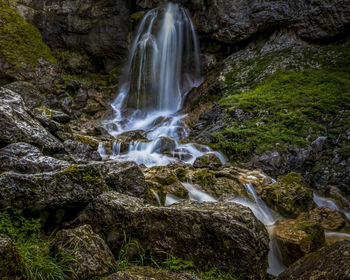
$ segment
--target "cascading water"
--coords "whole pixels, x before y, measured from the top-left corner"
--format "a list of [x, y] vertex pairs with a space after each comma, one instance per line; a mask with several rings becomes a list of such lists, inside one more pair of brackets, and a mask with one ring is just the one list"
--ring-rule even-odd
[[[147, 166], [165, 165], [173, 161], [177, 158], [192, 164], [196, 158], [206, 153], [211, 152], [209, 148], [199, 149], [193, 144], [180, 145], [178, 141], [188, 136], [186, 126], [182, 120], [185, 116], [177, 113], [182, 106], [184, 98], [189, 91], [201, 84], [200, 68], [199, 45], [193, 24], [186, 10], [175, 4], [170, 3], [163, 7], [149, 11], [142, 20], [131, 48], [129, 60], [124, 82], [116, 99], [112, 105], [116, 117], [106, 123], [106, 127], [112, 135], [116, 137], [128, 131], [143, 130], [148, 141], [134, 141], [124, 153], [117, 149], [113, 149], [112, 158], [123, 160], [131, 160]], [[167, 153], [159, 152], [160, 137], [168, 137], [176, 144]], [[217, 153], [220, 158], [224, 161], [223, 157]]]

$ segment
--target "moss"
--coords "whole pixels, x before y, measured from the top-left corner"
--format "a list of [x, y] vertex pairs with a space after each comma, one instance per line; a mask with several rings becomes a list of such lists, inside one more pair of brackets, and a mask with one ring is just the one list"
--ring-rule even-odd
[[12, 65], [14, 69], [13, 71], [28, 67], [32, 69], [38, 64], [38, 59], [43, 58], [50, 62], [55, 63], [55, 60], [51, 54], [49, 48], [42, 42], [42, 38], [39, 30], [32, 25], [28, 23], [12, 9], [9, 6], [4, 0], [0, 0], [0, 54], [4, 57], [6, 61]]
[[140, 12], [136, 12], [130, 15], [130, 19], [134, 21], [138, 21], [139, 20], [145, 15], [146, 11], [138, 11]]
[[195, 172], [192, 177], [193, 182], [200, 185], [201, 186], [205, 189], [211, 186], [215, 183], [215, 173], [211, 171], [201, 170], [196, 172]]
[[94, 147], [98, 144], [90, 138], [89, 137], [78, 134], [74, 134], [74, 136], [76, 140], [81, 142], [87, 145], [89, 145], [93, 147]]
[[42, 107], [38, 107], [38, 109], [44, 111], [44, 112], [47, 116], [51, 116], [51, 111], [45, 107], [41, 106]]
[[82, 169], [76, 164], [71, 164], [73, 165], [70, 165], [64, 170], [60, 172], [62, 174], [68, 176], [73, 180], [78, 181], [81, 183], [85, 182], [86, 183], [90, 183], [99, 182], [102, 180], [99, 173], [95, 171], [96, 170], [86, 168]]

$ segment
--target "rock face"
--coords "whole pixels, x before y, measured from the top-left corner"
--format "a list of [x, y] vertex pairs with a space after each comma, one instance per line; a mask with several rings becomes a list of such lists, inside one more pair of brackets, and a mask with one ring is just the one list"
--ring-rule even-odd
[[0, 279], [22, 279], [25, 274], [25, 265], [21, 256], [17, 248], [8, 236], [0, 234]]
[[57, 232], [53, 249], [57, 253], [63, 256], [66, 254], [73, 254], [74, 261], [68, 263], [79, 279], [88, 279], [94, 276], [103, 276], [109, 272], [110, 267], [115, 266], [116, 262], [112, 253], [103, 239], [92, 231], [91, 225], [84, 225], [77, 228], [64, 230]]
[[304, 181], [300, 174], [294, 173], [293, 172], [287, 175], [278, 177], [277, 182], [274, 184], [267, 186], [266, 185], [262, 191], [261, 196], [268, 206], [279, 213], [287, 217], [295, 218], [299, 213], [312, 209], [315, 205], [313, 201], [313, 194], [312, 189], [307, 186]]
[[171, 252], [174, 256], [191, 261], [199, 268], [210, 267], [216, 267], [221, 270], [228, 271], [234, 266], [245, 273], [249, 279], [264, 279], [267, 265], [266, 257], [268, 250], [268, 236], [265, 228], [253, 215], [248, 208], [232, 203], [225, 203], [219, 204], [186, 202], [169, 207], [162, 207], [144, 206], [139, 199], [134, 198], [114, 192], [107, 192], [92, 201], [74, 222], [78, 224], [90, 224], [96, 232], [104, 237], [112, 250], [116, 255], [122, 244], [125, 236], [138, 242], [145, 250], [149, 251], [156, 260], [164, 259], [164, 252]]
[[107, 280], [166, 280], [164, 279], [171, 280], [201, 280], [196, 276], [189, 273], [176, 273], [168, 271], [160, 270], [155, 269], [151, 267], [134, 267], [127, 271], [118, 272], [108, 277], [107, 276]]
[[315, 224], [304, 222], [297, 220], [281, 220], [276, 222], [273, 233], [278, 242], [280, 243], [282, 251], [283, 263], [287, 266], [294, 262], [305, 255], [315, 251], [320, 248], [325, 244], [325, 237], [323, 228], [319, 224]]
[[323, 248], [313, 254], [310, 255], [303, 258], [288, 268], [280, 275], [279, 274], [278, 280], [305, 280], [312, 279], [316, 280], [327, 279], [350, 279], [350, 240], [338, 242], [328, 247]]
[[0, 143], [11, 143], [24, 141], [28, 143], [35, 144], [47, 149], [59, 149], [63, 147], [59, 140], [46, 131], [40, 123], [31, 117], [20, 95], [10, 90], [4, 88], [0, 88]]
[[120, 62], [124, 60], [128, 46], [129, 18], [132, 2], [123, 0], [113, 1], [85, 1], [83, 5], [75, 1], [44, 1], [19, 0], [12, 4], [16, 11], [20, 14], [29, 22], [38, 27], [42, 34], [44, 42], [49, 46], [55, 48], [62, 48], [79, 51], [83, 49], [92, 56], [97, 57], [103, 61], [105, 68], [110, 69], [114, 66], [116, 61]]

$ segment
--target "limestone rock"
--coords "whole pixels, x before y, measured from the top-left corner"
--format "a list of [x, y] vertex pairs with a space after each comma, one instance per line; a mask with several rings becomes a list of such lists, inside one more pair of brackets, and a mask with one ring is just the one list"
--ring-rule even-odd
[[109, 276], [106, 280], [166, 280], [164, 279], [171, 280], [199, 280], [198, 276], [188, 273], [176, 273], [168, 271], [162, 270], [158, 270], [154, 268], [150, 267], [132, 267], [131, 269], [126, 271], [118, 272]]
[[32, 118], [28, 112], [20, 95], [10, 90], [4, 88], [0, 88], [0, 142], [8, 143], [19, 142], [23, 141], [28, 143], [35, 144], [47, 149], [59, 149], [63, 146], [57, 139], [48, 132], [45, 129], [38, 121]]
[[318, 224], [309, 223], [296, 220], [280, 220], [276, 222], [273, 233], [278, 242], [280, 243], [282, 251], [283, 262], [287, 266], [294, 262], [305, 255], [315, 251], [322, 247], [325, 243], [325, 239], [324, 232], [323, 228]]
[[328, 247], [325, 247], [314, 253], [306, 256], [286, 269], [277, 279], [280, 280], [307, 280], [311, 279], [315, 280], [328, 279], [350, 279], [350, 240], [338, 242]]
[[278, 177], [277, 182], [271, 185], [264, 187], [261, 194], [262, 199], [264, 200], [269, 207], [286, 217], [294, 218], [302, 212], [312, 209], [315, 205], [313, 201], [313, 194], [312, 189], [307, 186], [304, 181], [300, 174], [292, 172], [287, 175]]
[[56, 234], [53, 250], [60, 255], [71, 254], [73, 255], [74, 261], [69, 262], [67, 265], [69, 265], [79, 279], [88, 279], [94, 276], [103, 276], [109, 272], [110, 267], [116, 266], [115, 258], [105, 242], [100, 236], [94, 233], [90, 225], [84, 225], [77, 228], [61, 230]]
[[208, 153], [196, 159], [193, 165], [196, 168], [207, 168], [212, 170], [216, 170], [220, 169], [223, 165], [220, 159], [213, 153]]
[[104, 237], [115, 255], [122, 245], [125, 233], [132, 240], [137, 241], [144, 249], [149, 251], [156, 260], [162, 260], [165, 252], [171, 252], [174, 256], [191, 261], [199, 268], [214, 267], [224, 271], [229, 271], [233, 266], [245, 273], [249, 279], [264, 279], [267, 265], [266, 258], [268, 251], [268, 234], [262, 223], [257, 220], [248, 208], [234, 203], [197, 203], [189, 201], [175, 204], [170, 207], [162, 207], [144, 206], [141, 200], [114, 192], [106, 192], [92, 201], [75, 221], [74, 224], [90, 224], [98, 234]]
[[22, 98], [27, 108], [32, 109], [38, 107], [43, 103], [43, 99], [38, 90], [30, 83], [21, 81], [17, 81], [10, 84], [5, 85], [4, 88], [8, 89], [21, 95]]

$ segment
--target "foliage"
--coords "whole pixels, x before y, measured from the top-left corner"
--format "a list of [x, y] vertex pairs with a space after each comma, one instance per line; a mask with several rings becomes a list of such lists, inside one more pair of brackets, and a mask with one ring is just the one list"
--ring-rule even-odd
[[244, 279], [244, 274], [238, 273], [234, 271], [227, 273], [221, 273], [217, 268], [213, 268], [205, 272], [197, 272], [198, 277], [203, 280], [237, 280]]
[[21, 210], [15, 209], [9, 209], [0, 212], [0, 233], [8, 235], [16, 245], [24, 262], [26, 274], [26, 279], [41, 280], [72, 279], [74, 275], [69, 266], [68, 263], [75, 260], [74, 259], [71, 254], [51, 256], [50, 251], [51, 238], [45, 239], [40, 238], [41, 232], [40, 219], [33, 219], [29, 220], [24, 217]]
[[28, 67], [32, 68], [36, 66], [40, 57], [41, 57], [50, 62], [55, 62], [55, 60], [51, 54], [49, 49], [42, 41], [41, 35], [38, 29], [32, 25], [28, 23], [9, 6], [4, 0], [0, 0], [0, 53], [4, 56], [5, 60], [13, 66], [15, 70], [17, 70], [23, 67]]

